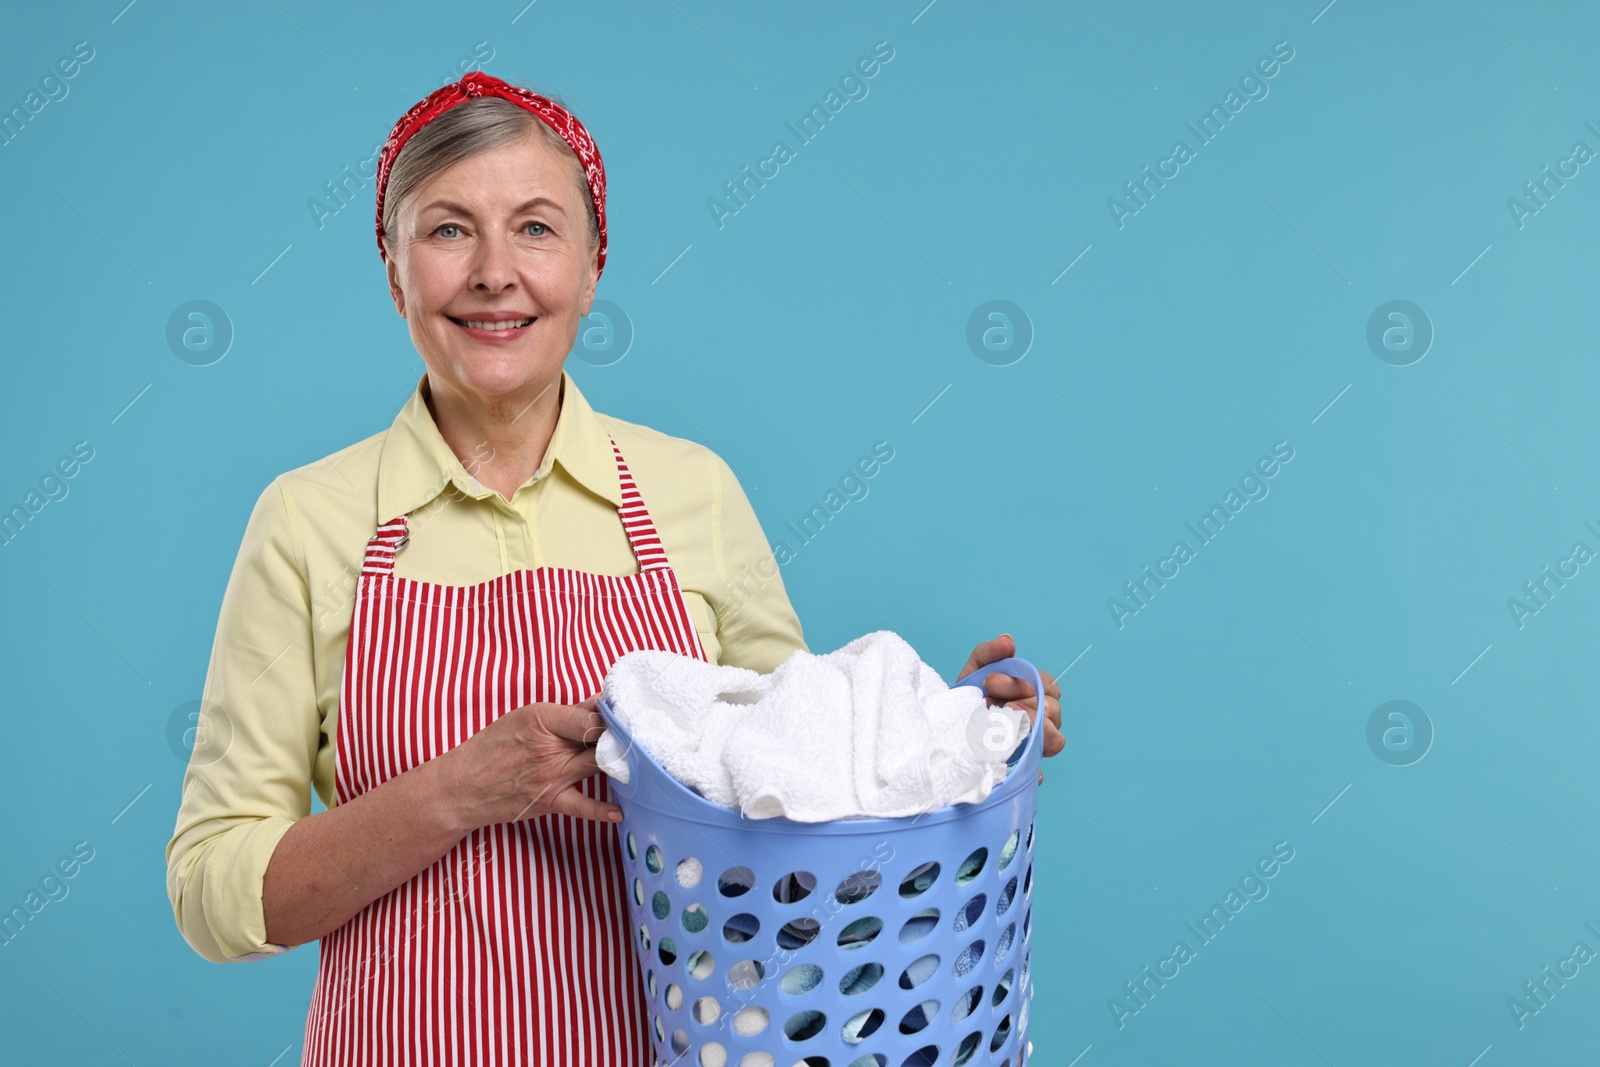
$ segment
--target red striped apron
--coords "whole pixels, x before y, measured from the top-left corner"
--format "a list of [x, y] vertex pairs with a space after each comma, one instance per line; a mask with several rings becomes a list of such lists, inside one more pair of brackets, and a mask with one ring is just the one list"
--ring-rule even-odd
[[[615, 827], [558, 813], [473, 830], [442, 858], [321, 939], [318, 971], [307, 1022], [302, 1065], [361, 1067], [400, 1064], [648, 1067], [652, 1062], [644, 992], [632, 952], [622, 864]], [[551, 567], [517, 571], [472, 587], [438, 585], [394, 576], [394, 557], [407, 541], [405, 515], [382, 524], [367, 546], [350, 627], [336, 732], [336, 789], [341, 804], [454, 747], [506, 712], [533, 702], [577, 703], [599, 692], [605, 671], [626, 651], [656, 648], [706, 658], [667, 556], [619, 448], [612, 442], [623, 498], [618, 512], [641, 571], [623, 578]], [[603, 774], [580, 783], [585, 796], [607, 797]]]

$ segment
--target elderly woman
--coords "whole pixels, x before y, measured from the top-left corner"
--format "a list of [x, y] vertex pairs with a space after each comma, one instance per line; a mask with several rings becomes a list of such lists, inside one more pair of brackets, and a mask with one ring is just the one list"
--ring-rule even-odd
[[[204, 691], [206, 736], [192, 754], [168, 859], [168, 891], [181, 932], [210, 961], [252, 960], [320, 939], [319, 966], [305, 1033], [303, 1064], [494, 1063], [646, 1065], [652, 1061], [644, 995], [631, 950], [613, 806], [594, 759], [600, 679], [624, 652], [653, 648], [768, 672], [805, 643], [780, 577], [736, 591], [728, 578], [769, 555], [759, 522], [727, 463], [700, 445], [595, 412], [562, 367], [606, 262], [605, 177], [598, 150], [582, 125], [559, 103], [476, 71], [436, 92], [401, 117], [383, 150], [377, 179], [378, 239], [393, 300], [427, 369], [389, 429], [273, 481], [254, 506], [223, 602]], [[1046, 675], [1047, 753], [1060, 750], [1058, 685]], [[962, 673], [1015, 652], [1010, 636], [978, 645]], [[1032, 707], [1027, 683], [995, 675], [987, 691]], [[312, 787], [328, 810], [310, 814]]]

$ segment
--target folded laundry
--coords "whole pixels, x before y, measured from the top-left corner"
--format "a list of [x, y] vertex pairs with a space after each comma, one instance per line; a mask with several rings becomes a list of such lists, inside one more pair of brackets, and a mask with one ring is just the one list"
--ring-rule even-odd
[[[602, 682], [602, 693], [618, 723], [672, 776], [710, 801], [754, 818], [782, 817], [805, 823], [857, 817], [903, 817], [985, 799], [1007, 773], [1006, 757], [1024, 737], [1029, 721], [1017, 708], [995, 716], [978, 686], [949, 686], [901, 636], [877, 630], [822, 656], [798, 650], [768, 675], [733, 666], [719, 666], [665, 651], [637, 651], [620, 656]], [[597, 759], [605, 773], [626, 782], [629, 767], [618, 739], [608, 731], [597, 745]]]

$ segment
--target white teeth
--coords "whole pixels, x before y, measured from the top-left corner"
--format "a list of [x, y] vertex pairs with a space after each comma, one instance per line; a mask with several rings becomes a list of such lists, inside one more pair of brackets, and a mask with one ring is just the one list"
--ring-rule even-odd
[[486, 321], [462, 320], [467, 327], [496, 331], [500, 331], [524, 327], [530, 324], [534, 319], [527, 318], [523, 319], [493, 322]]

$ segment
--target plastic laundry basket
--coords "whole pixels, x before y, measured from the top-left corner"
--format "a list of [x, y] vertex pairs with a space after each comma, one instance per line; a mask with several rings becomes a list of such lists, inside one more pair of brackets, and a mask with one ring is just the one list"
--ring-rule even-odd
[[[673, 779], [619, 727], [604, 699], [599, 711], [628, 752], [630, 781], [610, 783], [612, 798], [622, 808], [621, 836], [636, 953], [649, 1002], [648, 1024], [660, 1063], [696, 1067], [952, 1067], [988, 1065], [1022, 1066], [1028, 1049], [1032, 867], [1038, 767], [1043, 748], [1043, 713], [1009, 760], [1010, 773], [981, 804], [958, 804], [916, 817], [804, 823], [783, 819], [753, 820], [709, 802]], [[1020, 677], [1044, 692], [1038, 670], [1022, 659], [991, 662], [955, 684], [979, 686], [993, 672]]]

